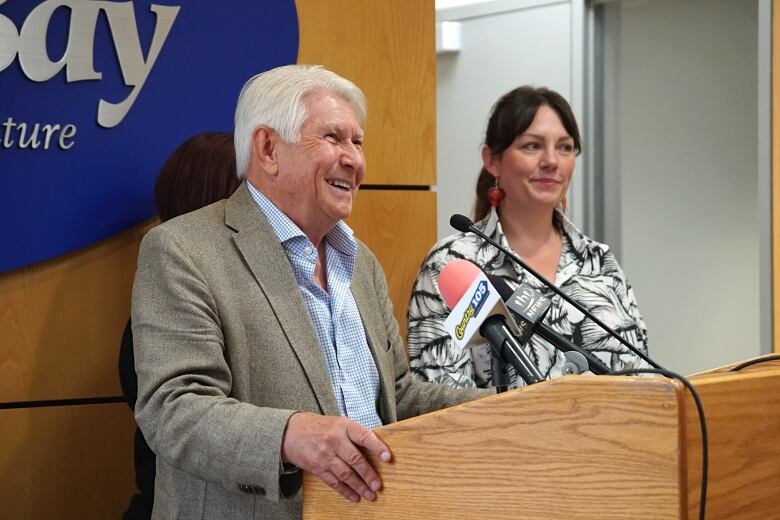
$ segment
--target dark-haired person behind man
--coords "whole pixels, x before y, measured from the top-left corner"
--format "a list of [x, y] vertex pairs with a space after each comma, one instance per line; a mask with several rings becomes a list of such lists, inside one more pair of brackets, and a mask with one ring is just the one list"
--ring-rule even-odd
[[363, 452], [388, 462], [392, 455], [370, 428], [492, 393], [488, 390], [467, 389], [413, 382], [381, 268], [372, 253], [354, 237], [345, 222], [366, 170], [362, 149], [366, 103], [362, 92], [351, 82], [321, 67], [289, 65], [254, 76], [243, 88], [236, 108], [235, 134], [237, 170], [246, 180], [229, 199], [157, 226], [143, 239], [133, 294], [133, 322], [139, 390], [135, 416], [157, 458], [154, 518], [300, 518], [300, 468], [310, 471], [350, 500], [374, 500], [382, 482]]
[[[240, 183], [236, 173], [233, 134], [221, 132], [204, 132], [191, 137], [182, 143], [166, 161], [156, 179], [154, 196], [157, 213], [162, 222], [230, 196]], [[151, 518], [154, 498], [155, 472], [156, 458], [137, 427], [134, 437], [134, 451], [135, 481], [138, 493], [134, 494], [122, 520], [147, 520]], [[137, 397], [137, 380], [134, 365], [133, 340], [131, 323], [129, 319], [122, 336], [119, 358], [119, 375], [124, 398], [133, 410]]]

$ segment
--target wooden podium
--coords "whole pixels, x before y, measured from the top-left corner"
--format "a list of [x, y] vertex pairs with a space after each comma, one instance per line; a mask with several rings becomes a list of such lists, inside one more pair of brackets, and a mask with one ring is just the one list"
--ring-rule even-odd
[[[489, 519], [544, 518], [559, 519], [698, 518], [701, 475], [701, 438], [698, 415], [693, 399], [681, 383], [660, 377], [568, 376], [388, 425], [374, 430], [393, 452], [393, 462], [386, 464], [372, 459], [385, 485], [375, 502], [351, 503], [309, 473], [304, 476], [304, 519], [364, 519], [447, 518]], [[770, 361], [731, 372], [732, 365], [690, 377], [702, 400], [709, 432], [709, 474], [707, 518], [780, 518], [780, 361]]]

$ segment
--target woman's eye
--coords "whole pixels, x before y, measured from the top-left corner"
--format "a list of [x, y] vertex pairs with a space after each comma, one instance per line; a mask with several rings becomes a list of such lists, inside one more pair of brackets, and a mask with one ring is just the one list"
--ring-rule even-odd
[[526, 143], [521, 147], [524, 149], [534, 151], [532, 150], [537, 150], [540, 148], [538, 143], [534, 142], [528, 142], [530, 143]]
[[353, 145], [357, 147], [358, 148], [362, 148], [363, 142], [362, 140], [356, 139], [352, 141]]
[[564, 143], [559, 146], [559, 149], [563, 152], [567, 153], [571, 153], [574, 151], [574, 147], [572, 144], [568, 143]]

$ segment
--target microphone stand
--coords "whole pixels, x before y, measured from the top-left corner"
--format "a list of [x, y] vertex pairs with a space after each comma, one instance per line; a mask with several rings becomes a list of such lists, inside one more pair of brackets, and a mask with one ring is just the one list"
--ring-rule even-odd
[[450, 220], [450, 225], [457, 230], [463, 232], [470, 232], [475, 234], [495, 247], [506, 255], [515, 263], [530, 273], [539, 281], [598, 325], [606, 332], [635, 354], [652, 366], [657, 369], [663, 369], [663, 367], [652, 360], [625, 340], [619, 335], [586, 309], [544, 278], [519, 257], [489, 237], [476, 227], [468, 217], [458, 214], [453, 214]]
[[484, 273], [505, 303], [509, 311], [513, 314], [520, 329], [525, 332], [520, 338], [521, 343], [527, 342], [533, 334], [545, 340], [562, 353], [577, 352], [585, 361], [591, 372], [598, 375], [606, 375], [611, 373], [610, 369], [591, 353], [560, 336], [542, 321], [550, 308], [551, 300], [526, 284], [521, 284], [514, 292], [501, 276]]
[[491, 362], [491, 377], [493, 385], [496, 389], [496, 393], [502, 393], [507, 391], [508, 387], [508, 379], [504, 363], [497, 353], [491, 352], [492, 357]]

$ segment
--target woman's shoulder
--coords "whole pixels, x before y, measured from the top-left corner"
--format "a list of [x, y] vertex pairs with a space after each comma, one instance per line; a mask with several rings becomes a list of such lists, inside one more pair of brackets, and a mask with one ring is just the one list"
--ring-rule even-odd
[[614, 253], [608, 244], [600, 242], [588, 236], [581, 231], [570, 221], [564, 217], [562, 222], [563, 230], [568, 240], [568, 251], [571, 256], [570, 259], [578, 265], [581, 275], [600, 276], [616, 276], [623, 279], [623, 271]]
[[579, 253], [579, 256], [594, 256], [603, 257], [607, 255], [612, 255], [609, 245], [598, 241], [590, 237], [577, 228], [565, 215], [559, 212], [560, 220], [560, 226], [563, 232], [568, 238], [571, 245], [575, 252]]
[[474, 235], [461, 232], [458, 232], [438, 240], [431, 248], [425, 258], [424, 265], [431, 267], [436, 266], [441, 267], [452, 259], [462, 259], [473, 260], [479, 245], [479, 238]]

